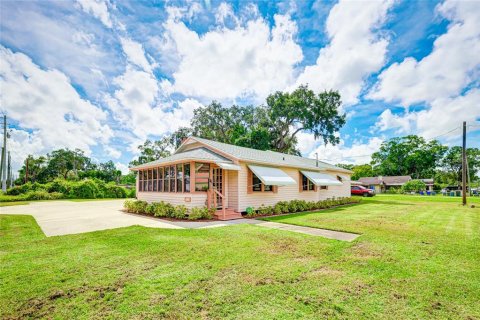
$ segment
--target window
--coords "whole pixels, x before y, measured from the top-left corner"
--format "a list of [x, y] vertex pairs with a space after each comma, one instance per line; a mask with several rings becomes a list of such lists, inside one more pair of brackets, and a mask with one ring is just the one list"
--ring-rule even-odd
[[195, 191], [207, 191], [208, 189], [208, 181], [210, 173], [210, 164], [208, 163], [195, 163]]
[[170, 192], [175, 192], [175, 166], [171, 166], [169, 167], [170, 173]]
[[153, 171], [154, 170], [150, 169], [148, 171], [148, 190], [149, 192], [152, 191], [152, 175]]
[[328, 186], [320, 186], [320, 189], [323, 190], [328, 190]]
[[184, 192], [190, 192], [190, 164], [184, 164]]
[[153, 189], [152, 191], [156, 192], [157, 190], [158, 181], [158, 177], [157, 172], [158, 174], [158, 168], [154, 168], [153, 171]]
[[140, 192], [143, 191], [143, 171], [141, 170], [140, 169], [138, 173], [139, 181], [138, 187]]
[[[150, 169], [138, 170], [138, 189], [142, 192], [191, 192], [191, 167], [190, 163], [182, 163], [178, 164]], [[198, 184], [199, 191], [203, 191], [207, 190], [210, 171], [210, 165], [207, 163], [200, 163], [197, 167], [199, 174], [199, 186]]]
[[165, 192], [169, 192], [170, 188], [170, 172], [169, 167], [165, 167], [164, 170], [164, 187], [163, 191]]
[[274, 190], [274, 186], [270, 185], [264, 185], [261, 181], [253, 172], [249, 171], [249, 174], [251, 174], [251, 190], [254, 192], [273, 192]]
[[178, 192], [183, 192], [183, 164], [177, 164], [176, 169], [176, 190]]
[[312, 181], [305, 176], [306, 175], [301, 174], [302, 182], [302, 191], [315, 191], [315, 186]]
[[143, 170], [143, 191], [148, 191], [147, 180], [148, 177], [147, 176], [148, 173], [147, 170]]

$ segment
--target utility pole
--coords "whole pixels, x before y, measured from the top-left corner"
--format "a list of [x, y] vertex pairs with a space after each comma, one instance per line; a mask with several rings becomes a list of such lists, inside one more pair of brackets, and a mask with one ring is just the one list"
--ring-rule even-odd
[[25, 179], [25, 183], [29, 182], [28, 181], [28, 175], [29, 171], [28, 173], [29, 168], [28, 166], [29, 160], [29, 156], [27, 156], [26, 163]]
[[466, 181], [467, 177], [466, 158], [466, 121], [464, 121], [463, 124], [463, 139], [462, 160], [462, 205], [466, 205], [467, 204], [466, 199]]
[[7, 148], [7, 119], [6, 115], [4, 115], [3, 120], [3, 129], [4, 133], [3, 138], [4, 136], [2, 155], [2, 192], [6, 192], [7, 187], [6, 183], [7, 173], [6, 174], [7, 167], [6, 162], [7, 158], [6, 154]]

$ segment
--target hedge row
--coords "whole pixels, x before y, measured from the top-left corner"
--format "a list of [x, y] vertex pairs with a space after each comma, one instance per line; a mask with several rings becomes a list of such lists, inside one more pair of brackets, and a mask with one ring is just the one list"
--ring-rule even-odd
[[215, 211], [215, 209], [209, 209], [205, 207], [192, 208], [189, 212], [187, 207], [183, 205], [179, 205], [175, 206], [169, 203], [163, 202], [153, 202], [149, 204], [145, 201], [137, 200], [128, 200], [124, 202], [124, 207], [127, 212], [149, 215], [149, 216], [173, 218], [180, 219], [184, 219], [195, 220], [204, 219], [209, 220], [213, 218], [213, 214]]
[[273, 206], [261, 206], [257, 208], [253, 208], [251, 207], [247, 208], [247, 216], [252, 217], [283, 214], [300, 212], [331, 208], [336, 206], [348, 204], [359, 203], [361, 200], [361, 198], [346, 197], [336, 198], [318, 201], [293, 200], [289, 201], [281, 201], [277, 203]]
[[[18, 196], [10, 200], [47, 200], [65, 198], [95, 199], [98, 198], [118, 198], [135, 197], [135, 189], [131, 189], [129, 190], [111, 183], [105, 183], [104, 181], [96, 179], [87, 179], [79, 181], [69, 181], [61, 179], [55, 179], [54, 181], [44, 184], [36, 183], [28, 183], [18, 186], [13, 187], [7, 190], [7, 195], [14, 196]], [[4, 201], [7, 201], [8, 197], [4, 197]]]

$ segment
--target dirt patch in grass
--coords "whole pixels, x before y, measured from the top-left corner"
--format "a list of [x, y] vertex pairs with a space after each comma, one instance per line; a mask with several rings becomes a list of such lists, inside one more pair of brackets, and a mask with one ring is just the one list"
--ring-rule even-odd
[[71, 299], [81, 295], [87, 296], [86, 301], [91, 302], [98, 301], [102, 301], [107, 294], [122, 295], [126, 283], [129, 277], [127, 276], [111, 285], [97, 286], [92, 287], [85, 284], [79, 287], [73, 288], [66, 290], [56, 290], [46, 297], [42, 298], [32, 298], [27, 301], [17, 309], [15, 315], [5, 317], [10, 320], [16, 319], [35, 318], [33, 319], [48, 317], [53, 313], [56, 308], [57, 299]]
[[348, 251], [352, 254], [357, 258], [363, 260], [367, 260], [371, 259], [380, 258], [384, 256], [384, 252], [378, 248], [376, 248], [370, 243], [364, 242], [360, 242], [352, 246]]

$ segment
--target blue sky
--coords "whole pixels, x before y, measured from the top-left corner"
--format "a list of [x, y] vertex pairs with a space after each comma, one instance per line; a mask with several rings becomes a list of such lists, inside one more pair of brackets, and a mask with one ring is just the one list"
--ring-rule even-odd
[[417, 134], [429, 139], [436, 137], [448, 145], [459, 144], [461, 120], [469, 123], [469, 145], [480, 147], [480, 3], [473, 1], [283, 1], [259, 2], [237, 1], [133, 1], [79, 0], [75, 2], [16, 2], [0, 1], [0, 109], [10, 117], [11, 131], [10, 148], [16, 168], [28, 154], [43, 154], [62, 147], [83, 149], [97, 161], [113, 160], [123, 171], [136, 154], [136, 146], [148, 138], [155, 139], [188, 124], [195, 108], [215, 100], [226, 104], [261, 104], [269, 93], [279, 90], [291, 90], [304, 83], [316, 91], [339, 90], [349, 120], [340, 133], [341, 143], [336, 146], [325, 146], [306, 133], [299, 136], [302, 154], [311, 157], [317, 151], [320, 158], [333, 162], [365, 163], [385, 139], [406, 134]]

